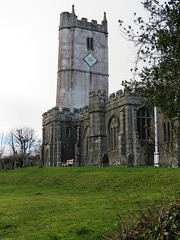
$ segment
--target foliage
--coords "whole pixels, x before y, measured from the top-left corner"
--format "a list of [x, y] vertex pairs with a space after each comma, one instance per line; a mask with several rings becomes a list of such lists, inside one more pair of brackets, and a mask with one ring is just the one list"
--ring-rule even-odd
[[161, 204], [162, 196], [165, 193], [165, 200], [177, 196], [179, 190], [180, 174], [180, 169], [166, 168], [142, 167], [135, 167], [131, 168], [123, 167], [108, 167], [104, 168], [94, 167], [74, 167], [60, 168], [46, 167], [42, 168], [35, 167], [15, 170], [0, 170], [0, 203], [1, 207], [0, 222], [0, 238], [16, 240], [42, 239], [46, 240], [55, 239], [79, 240], [80, 239], [103, 239], [103, 235], [107, 235], [110, 230], [114, 232], [117, 228], [117, 213], [121, 213], [121, 215], [125, 220], [128, 209], [137, 214], [142, 207], [149, 205], [155, 200], [157, 200], [157, 204]]
[[[140, 75], [140, 79], [133, 79], [129, 81], [124, 81], [123, 85], [124, 85], [127, 91], [133, 91], [138, 95], [142, 97], [147, 97], [148, 104], [159, 106], [163, 114], [167, 116], [170, 120], [179, 121], [180, 115], [180, 0], [170, 0], [161, 4], [156, 0], [146, 0], [142, 3], [149, 16], [147, 21], [142, 18], [135, 15], [135, 20], [136, 27], [133, 28], [132, 26], [124, 27], [123, 21], [119, 20], [121, 34], [130, 40], [134, 42], [135, 46], [138, 47], [137, 54], [136, 63], [134, 71]], [[142, 69], [138, 69], [140, 62], [144, 63]], [[137, 32], [135, 29], [137, 27]]]
[[169, 204], [165, 203], [160, 205], [155, 204], [153, 207], [146, 207], [146, 211], [140, 211], [140, 214], [138, 216], [133, 213], [129, 214], [127, 219], [125, 220], [118, 214], [119, 219], [118, 224], [118, 233], [113, 235], [110, 237], [105, 237], [106, 239], [113, 240], [117, 239], [121, 240], [130, 239], [145, 239], [150, 240], [157, 239], [165, 239], [178, 240], [180, 236], [180, 199], [171, 201]]

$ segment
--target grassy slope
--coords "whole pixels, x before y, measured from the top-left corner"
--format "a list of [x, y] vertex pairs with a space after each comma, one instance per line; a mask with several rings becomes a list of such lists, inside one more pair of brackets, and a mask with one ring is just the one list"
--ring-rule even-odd
[[100, 168], [96, 167], [78, 168], [44, 168], [40, 169], [36, 167], [9, 171], [5, 170], [0, 170], [0, 239], [17, 239], [21, 240], [38, 239], [102, 239], [101, 236], [111, 229], [115, 229], [117, 220], [116, 214], [124, 214], [129, 210], [137, 211], [140, 208], [144, 208], [146, 203], [151, 204], [155, 200], [161, 201], [164, 196], [168, 199], [178, 194], [180, 183], [180, 169], [164, 168], [142, 167], [127, 168], [125, 167], [116, 167]]

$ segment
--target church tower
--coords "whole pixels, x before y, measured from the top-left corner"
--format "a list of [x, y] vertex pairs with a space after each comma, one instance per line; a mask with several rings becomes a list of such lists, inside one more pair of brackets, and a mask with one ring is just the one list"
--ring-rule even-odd
[[60, 16], [59, 37], [58, 69], [57, 78], [57, 84], [56, 105], [60, 111], [65, 107], [70, 109], [71, 111], [75, 108], [81, 108], [84, 106], [89, 104], [89, 91], [105, 90], [108, 95], [108, 38], [106, 14], [105, 12], [102, 23], [98, 24], [94, 19], [89, 23], [85, 17], [80, 20], [78, 20], [75, 14], [74, 6], [73, 4], [71, 13], [67, 12], [63, 12]]

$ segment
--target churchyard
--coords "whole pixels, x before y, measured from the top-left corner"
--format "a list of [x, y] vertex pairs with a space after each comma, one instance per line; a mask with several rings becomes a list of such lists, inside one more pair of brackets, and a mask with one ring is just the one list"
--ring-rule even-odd
[[170, 168], [138, 167], [127, 167], [73, 167], [59, 168], [47, 167], [41, 168], [35, 167], [13, 170], [0, 170], [0, 239], [24, 240], [41, 239], [47, 240], [64, 239], [68, 240], [91, 239], [104, 239], [103, 236], [107, 236], [111, 231], [116, 231], [117, 227], [118, 213], [126, 219], [129, 210], [136, 213], [157, 201], [156, 204], [160, 204], [178, 196], [180, 187], [180, 169]]

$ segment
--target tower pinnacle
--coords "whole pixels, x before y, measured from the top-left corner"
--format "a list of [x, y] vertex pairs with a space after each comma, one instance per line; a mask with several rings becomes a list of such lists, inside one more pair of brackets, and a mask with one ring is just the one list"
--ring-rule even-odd
[[102, 23], [103, 27], [104, 26], [106, 33], [108, 33], [107, 21], [106, 12], [104, 12], [104, 17]]
[[75, 7], [76, 6], [72, 5], [72, 14], [75, 14]]
[[106, 12], [104, 12], [104, 17], [103, 21], [107, 21], [106, 14]]

